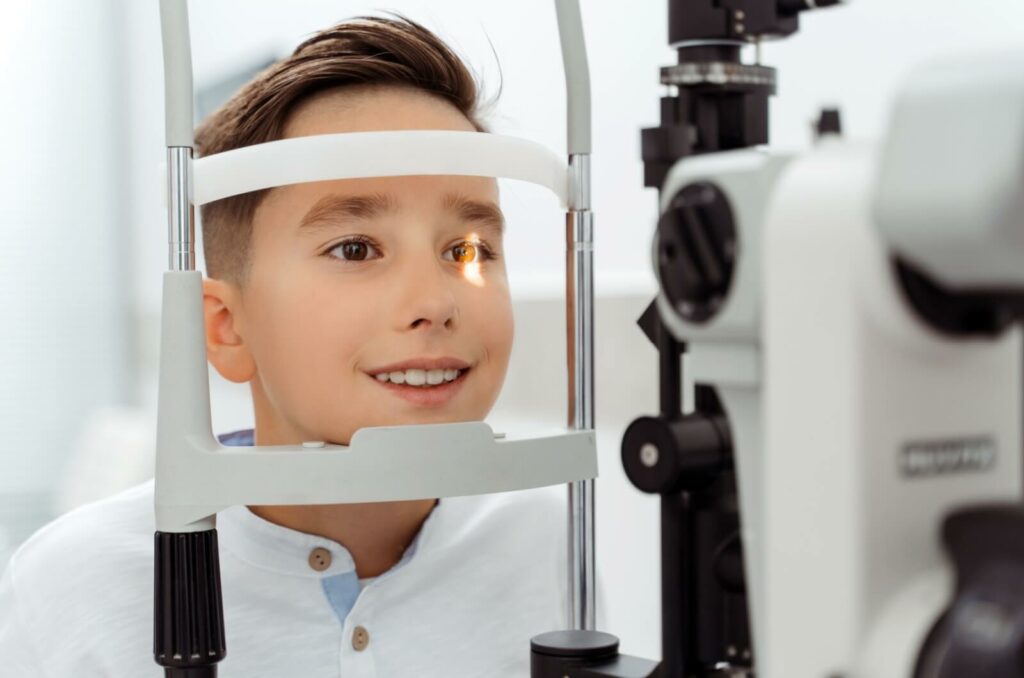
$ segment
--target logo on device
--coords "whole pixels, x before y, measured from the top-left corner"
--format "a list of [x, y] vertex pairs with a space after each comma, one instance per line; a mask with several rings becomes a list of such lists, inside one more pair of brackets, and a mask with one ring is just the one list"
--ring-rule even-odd
[[997, 451], [995, 439], [987, 437], [911, 442], [902, 447], [901, 465], [904, 476], [911, 478], [926, 477], [955, 473], [987, 470], [994, 465]]

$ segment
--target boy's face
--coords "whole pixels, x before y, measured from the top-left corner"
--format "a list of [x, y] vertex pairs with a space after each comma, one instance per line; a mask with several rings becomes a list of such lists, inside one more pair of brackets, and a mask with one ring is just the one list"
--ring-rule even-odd
[[[513, 334], [512, 313], [505, 266], [497, 185], [492, 177], [424, 176], [327, 181], [274, 188], [265, 197], [254, 215], [248, 275], [241, 290], [217, 281], [207, 281], [207, 338], [237, 335], [231, 351], [210, 347], [211, 362], [230, 380], [251, 382], [259, 445], [318, 440], [347, 444], [356, 429], [371, 426], [482, 420], [495, 402], [506, 374]], [[299, 105], [288, 118], [284, 137], [376, 130], [431, 129], [474, 131], [470, 122], [451, 104], [412, 89], [379, 88], [322, 92]], [[211, 293], [224, 297], [220, 315]]]

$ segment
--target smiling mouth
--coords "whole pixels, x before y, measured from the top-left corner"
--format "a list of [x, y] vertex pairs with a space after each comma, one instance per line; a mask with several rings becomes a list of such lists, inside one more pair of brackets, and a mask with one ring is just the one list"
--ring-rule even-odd
[[417, 388], [428, 388], [440, 386], [459, 380], [470, 368], [458, 369], [412, 369], [382, 372], [372, 376], [378, 381], [382, 383], [407, 386]]
[[447, 404], [461, 390], [471, 368], [462, 369], [434, 370], [413, 369], [368, 375], [371, 379], [394, 395], [414, 405], [424, 407], [437, 407]]

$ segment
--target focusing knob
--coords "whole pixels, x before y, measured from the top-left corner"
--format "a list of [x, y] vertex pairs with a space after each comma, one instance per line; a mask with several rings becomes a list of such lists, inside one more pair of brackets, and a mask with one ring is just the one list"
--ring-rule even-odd
[[667, 419], [663, 417], [641, 417], [631, 423], [624, 433], [621, 448], [621, 458], [627, 477], [640, 490], [649, 493], [669, 494], [680, 490], [701, 487], [715, 480], [721, 472], [731, 466], [732, 439], [725, 416], [693, 413], [676, 419]]
[[732, 212], [728, 200], [721, 190], [709, 182], [696, 182], [687, 185], [678, 192], [660, 218], [657, 231], [657, 265], [661, 287], [675, 309], [684, 320], [697, 323], [707, 321], [719, 310], [731, 285], [737, 252], [736, 234]]

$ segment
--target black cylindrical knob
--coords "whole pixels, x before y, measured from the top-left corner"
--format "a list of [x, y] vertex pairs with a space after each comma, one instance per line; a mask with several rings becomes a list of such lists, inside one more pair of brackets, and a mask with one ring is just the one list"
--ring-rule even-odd
[[731, 439], [725, 418], [694, 413], [678, 419], [667, 419], [663, 417], [641, 417], [631, 423], [624, 433], [621, 448], [622, 463], [628, 478], [640, 491], [663, 494], [685, 489], [692, 489], [713, 478], [730, 464]]
[[572, 668], [598, 665], [615, 659], [618, 654], [619, 639], [614, 635], [597, 631], [567, 630], [544, 633], [534, 637], [531, 641], [531, 678], [563, 678], [567, 670]]
[[216, 530], [187, 533], [155, 533], [154, 656], [156, 663], [165, 667], [165, 678], [216, 678], [216, 665], [226, 654], [222, 595]]

